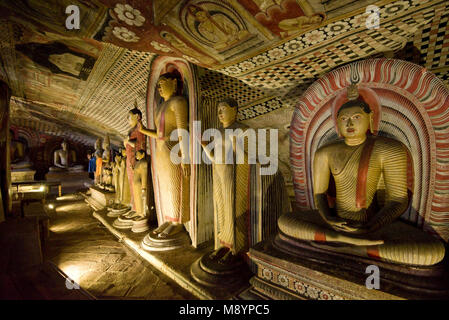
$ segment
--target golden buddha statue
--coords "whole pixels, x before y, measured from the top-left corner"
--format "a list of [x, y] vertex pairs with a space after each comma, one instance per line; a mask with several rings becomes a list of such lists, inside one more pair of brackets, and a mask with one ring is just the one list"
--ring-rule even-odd
[[179, 164], [173, 163], [170, 156], [171, 151], [174, 146], [179, 143], [182, 160], [188, 159], [188, 141], [183, 141], [183, 136], [178, 131], [178, 141], [170, 141], [170, 136], [173, 131], [177, 129], [182, 129], [187, 130], [188, 126], [188, 104], [186, 98], [180, 95], [180, 88], [181, 84], [180, 76], [174, 72], [162, 74], [158, 80], [157, 87], [163, 102], [158, 109], [155, 120], [156, 130], [151, 130], [146, 128], [139, 122], [140, 132], [155, 139], [156, 139], [155, 162], [155, 166], [156, 178], [159, 182], [161, 198], [161, 208], [164, 218], [165, 223], [163, 223], [156, 229], [152, 231], [152, 234], [160, 238], [166, 238], [174, 236], [181, 231], [183, 231], [183, 224], [189, 221], [189, 197], [190, 165], [184, 161]]
[[112, 184], [114, 188], [115, 192], [115, 196], [114, 203], [118, 204], [120, 201], [121, 187], [119, 181], [119, 169], [122, 158], [122, 156], [120, 152], [116, 155], [115, 154], [114, 162], [112, 166]]
[[[213, 141], [215, 145], [214, 149], [210, 150], [207, 142], [202, 141], [201, 143], [205, 152], [211, 160], [213, 167], [213, 188], [214, 206], [215, 214], [217, 218], [215, 222], [215, 229], [217, 233], [215, 236], [215, 251], [209, 256], [212, 260], [216, 259], [222, 264], [227, 264], [232, 263], [236, 256], [244, 254], [248, 251], [248, 206], [249, 196], [248, 192], [249, 188], [249, 166], [247, 154], [247, 141], [243, 149], [245, 158], [242, 164], [236, 162], [236, 141], [241, 137], [232, 137], [236, 140], [229, 143], [226, 143], [225, 129], [240, 129], [243, 137], [248, 127], [236, 121], [238, 104], [234, 99], [228, 98], [218, 103], [218, 117], [223, 126], [220, 130], [222, 137], [221, 141]], [[223, 159], [216, 159], [218, 153], [214, 151], [218, 148], [222, 148], [222, 155], [227, 154], [226, 145], [233, 146], [233, 163], [228, 163]]]
[[76, 155], [73, 151], [68, 149], [68, 144], [65, 140], [61, 144], [61, 149], [54, 151], [54, 157], [53, 162], [54, 166], [49, 168], [49, 171], [63, 171], [67, 170], [70, 171], [79, 172], [83, 170], [83, 165], [77, 165], [73, 164], [76, 160]]
[[119, 172], [118, 177], [118, 181], [120, 192], [119, 201], [121, 204], [128, 205], [130, 204], [131, 197], [130, 194], [130, 189], [126, 165], [126, 149], [124, 148], [120, 148], [121, 156], [121, 160], [119, 164], [118, 170]]
[[[319, 148], [315, 154], [313, 165], [313, 191], [316, 210], [308, 212], [297, 212], [285, 214], [277, 221], [280, 231], [290, 237], [310, 242], [314, 246], [347, 254], [368, 257], [387, 262], [409, 265], [425, 266], [437, 264], [444, 258], [445, 248], [442, 242], [417, 228], [397, 220], [408, 207], [411, 199], [407, 187], [407, 165], [408, 151], [401, 142], [391, 139], [372, 135], [374, 114], [367, 103], [358, 97], [355, 85], [351, 85], [348, 94], [349, 101], [342, 105], [337, 112], [336, 125], [337, 131], [344, 139]], [[335, 201], [331, 201], [332, 197], [332, 185], [335, 186]]]

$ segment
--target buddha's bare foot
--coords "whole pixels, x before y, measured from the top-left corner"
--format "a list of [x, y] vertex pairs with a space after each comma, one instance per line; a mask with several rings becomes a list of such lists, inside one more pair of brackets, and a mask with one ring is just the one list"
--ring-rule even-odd
[[233, 254], [231, 250], [230, 250], [221, 258], [220, 258], [218, 262], [225, 265], [227, 264], [231, 264], [235, 261], [236, 257], [237, 256]]
[[210, 259], [213, 260], [221, 258], [223, 255], [229, 251], [229, 248], [225, 247], [221, 247], [211, 253], [209, 256]]
[[137, 215], [131, 220], [138, 222], [136, 221], [141, 221], [146, 219], [146, 217], [141, 215]]
[[134, 217], [138, 216], [137, 212], [130, 210], [132, 211], [130, 211], [127, 213], [121, 216], [121, 218], [129, 219], [133, 219]]
[[183, 230], [183, 226], [182, 224], [178, 224], [172, 223], [160, 233], [158, 235], [159, 238], [166, 238], [174, 235], [178, 233]]
[[384, 244], [384, 240], [377, 240], [365, 239], [357, 238], [346, 236], [342, 234], [337, 233], [334, 235], [326, 234], [326, 240], [329, 242], [336, 242], [345, 243], [357, 246], [369, 246], [380, 245]]
[[171, 223], [170, 222], [166, 222], [164, 223], [157, 228], [152, 231], [152, 233], [157, 235], [158, 234], [164, 231]]

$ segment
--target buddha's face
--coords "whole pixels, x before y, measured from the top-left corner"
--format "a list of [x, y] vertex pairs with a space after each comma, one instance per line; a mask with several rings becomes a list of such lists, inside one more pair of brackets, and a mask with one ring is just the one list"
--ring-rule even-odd
[[118, 163], [122, 160], [120, 159], [122, 159], [120, 154], [119, 154], [115, 156], [115, 162]]
[[128, 114], [128, 123], [131, 128], [135, 127], [140, 119], [140, 116], [138, 114], [134, 114], [130, 112]]
[[227, 124], [231, 123], [236, 120], [237, 108], [230, 107], [226, 102], [222, 102], [218, 104], [218, 115], [219, 121], [223, 124]]
[[163, 78], [158, 81], [157, 88], [160, 95], [164, 100], [168, 100], [176, 91], [176, 79], [171, 79]]
[[123, 157], [126, 157], [126, 149], [121, 149], [121, 153]]
[[66, 142], [62, 142], [61, 145], [61, 146], [63, 150], [67, 150], [67, 143]]
[[346, 108], [340, 111], [337, 118], [337, 123], [340, 134], [345, 138], [362, 138], [366, 136], [366, 132], [368, 131], [370, 122], [370, 114], [363, 111], [362, 107], [354, 106], [355, 107]]
[[136, 159], [139, 160], [143, 159], [145, 157], [145, 153], [140, 151], [139, 150], [136, 154]]

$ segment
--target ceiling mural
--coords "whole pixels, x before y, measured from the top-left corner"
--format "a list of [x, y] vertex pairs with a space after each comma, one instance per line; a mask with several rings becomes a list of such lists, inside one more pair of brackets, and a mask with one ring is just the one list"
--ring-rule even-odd
[[[30, 108], [34, 112], [29, 121], [37, 121], [39, 117], [48, 122], [52, 119], [59, 125], [70, 121], [72, 131], [88, 140], [97, 135], [110, 134], [112, 143], [119, 144], [127, 131], [126, 113], [136, 104], [145, 113], [146, 90], [151, 64], [156, 56], [162, 55], [182, 58], [199, 66], [202, 96], [217, 99], [227, 96], [235, 98], [239, 104], [238, 119], [248, 125], [256, 128], [271, 127], [279, 129], [280, 167], [287, 181], [291, 181], [288, 171], [288, 129], [293, 110], [303, 92], [316, 80], [332, 70], [349, 62], [375, 57], [394, 57], [420, 64], [438, 76], [445, 84], [449, 86], [449, 64], [447, 60], [449, 52], [449, 2], [442, 0], [170, 0], [24, 0], [12, 1], [0, 0], [0, 78], [9, 84], [20, 108]], [[80, 10], [80, 29], [68, 30], [65, 26], [67, 5], [78, 5]], [[380, 28], [366, 28], [370, 16], [365, 7], [374, 4], [380, 11]]]

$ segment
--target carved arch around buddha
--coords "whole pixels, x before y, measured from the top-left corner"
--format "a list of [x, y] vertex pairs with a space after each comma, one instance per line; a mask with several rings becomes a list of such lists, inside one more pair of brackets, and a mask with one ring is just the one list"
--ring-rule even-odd
[[411, 206], [401, 217], [447, 241], [449, 236], [449, 90], [435, 75], [419, 65], [400, 60], [390, 59], [370, 59], [353, 63], [333, 70], [312, 84], [301, 97], [295, 109], [291, 123], [290, 138], [290, 157], [294, 184], [296, 205], [303, 209], [314, 208], [311, 174], [312, 170], [312, 160], [317, 149], [328, 142], [338, 138], [334, 126], [332, 107], [336, 99], [338, 99], [351, 83], [351, 70], [355, 70], [359, 77], [359, 87], [373, 92], [380, 102], [381, 112], [378, 128], [378, 135], [385, 136], [401, 141], [407, 148], [411, 156], [409, 167], [409, 186], [413, 194]]

